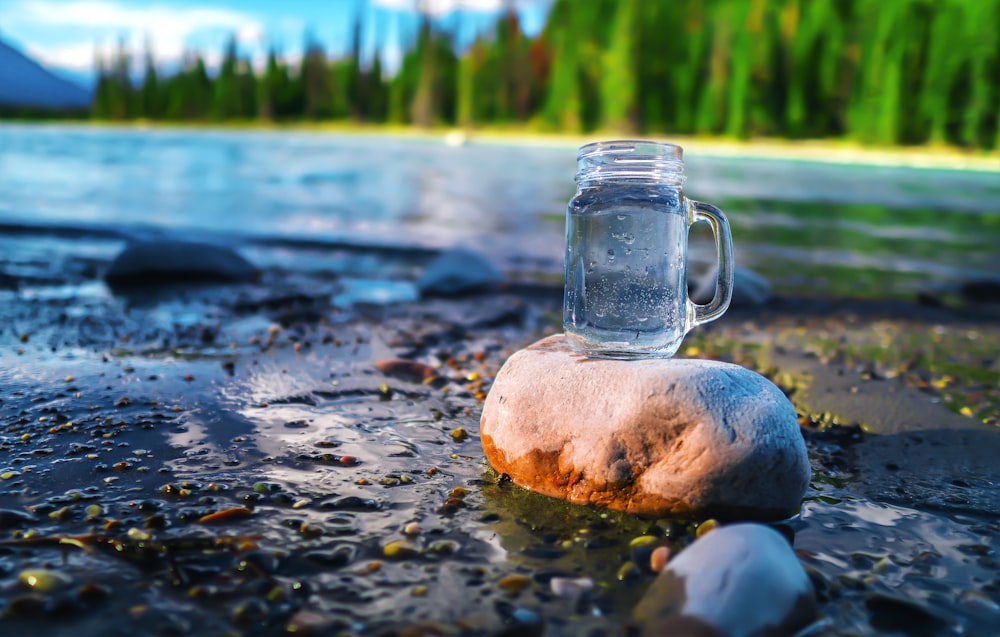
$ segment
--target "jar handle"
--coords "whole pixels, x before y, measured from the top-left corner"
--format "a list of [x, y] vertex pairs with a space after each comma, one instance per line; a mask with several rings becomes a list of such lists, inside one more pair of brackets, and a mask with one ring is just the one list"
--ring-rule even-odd
[[730, 305], [733, 287], [733, 266], [734, 260], [730, 228], [725, 214], [717, 207], [706, 203], [689, 200], [694, 212], [689, 218], [689, 226], [699, 221], [704, 221], [710, 224], [716, 245], [718, 263], [716, 289], [713, 298], [706, 304], [697, 304], [688, 300], [689, 329], [701, 324], [712, 321], [720, 317]]

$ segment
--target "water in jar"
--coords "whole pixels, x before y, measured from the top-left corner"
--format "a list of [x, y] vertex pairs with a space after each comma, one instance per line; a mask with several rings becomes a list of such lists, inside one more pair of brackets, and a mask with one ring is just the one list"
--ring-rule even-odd
[[687, 327], [687, 307], [685, 251], [688, 225], [681, 208], [681, 196], [676, 189], [653, 188], [640, 193], [633, 187], [616, 189], [603, 188], [598, 198], [582, 191], [571, 201], [567, 221], [567, 245], [564, 326], [565, 331], [580, 338], [583, 352], [594, 355], [626, 358], [644, 355], [671, 356], [679, 346]]

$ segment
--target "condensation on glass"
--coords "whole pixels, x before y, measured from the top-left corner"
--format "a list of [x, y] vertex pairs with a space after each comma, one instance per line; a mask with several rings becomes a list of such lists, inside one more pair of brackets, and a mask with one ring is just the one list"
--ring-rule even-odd
[[[670, 144], [646, 141], [607, 141], [582, 146], [578, 156], [577, 191], [568, 206], [566, 230], [564, 329], [579, 352], [592, 357], [619, 358], [672, 357], [686, 333], [695, 326], [718, 318], [729, 306], [732, 291], [733, 263], [731, 235], [725, 214], [714, 206], [685, 198], [682, 147]], [[717, 285], [713, 299], [703, 306], [688, 300], [686, 271], [689, 226], [700, 221], [710, 224], [718, 253]]]

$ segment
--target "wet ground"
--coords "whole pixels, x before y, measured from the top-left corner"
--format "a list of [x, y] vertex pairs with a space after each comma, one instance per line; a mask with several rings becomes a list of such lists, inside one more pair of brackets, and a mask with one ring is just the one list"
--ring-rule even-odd
[[[47, 265], [22, 261], [0, 304], [0, 602], [4, 633], [46, 635], [398, 634], [403, 635], [629, 635], [632, 609], [653, 579], [648, 556], [658, 544], [678, 550], [693, 539], [698, 521], [645, 519], [574, 506], [524, 492], [489, 470], [478, 440], [478, 419], [483, 397], [502, 362], [516, 349], [557, 329], [562, 288], [525, 284], [465, 299], [412, 301], [411, 287], [420, 259], [384, 260], [378, 281], [283, 266], [281, 249], [254, 255], [269, 265], [260, 284], [112, 294], [97, 278], [114, 247], [85, 256], [51, 250]], [[782, 526], [816, 585], [822, 607], [815, 635], [993, 635], [1000, 624], [1000, 530], [998, 396], [1000, 333], [995, 309], [781, 297], [762, 309], [736, 311], [687, 339], [681, 354], [733, 361], [764, 372], [792, 397], [808, 444], [815, 476], [800, 516]], [[310, 263], [309, 254], [293, 254], [292, 263]], [[399, 357], [420, 365], [385, 364]]]

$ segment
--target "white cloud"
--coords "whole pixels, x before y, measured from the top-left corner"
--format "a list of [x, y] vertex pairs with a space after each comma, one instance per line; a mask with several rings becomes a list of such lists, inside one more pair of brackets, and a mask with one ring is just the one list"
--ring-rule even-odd
[[418, 11], [436, 16], [446, 15], [456, 10], [486, 12], [496, 12], [505, 6], [505, 0], [374, 0], [375, 5], [397, 10]]
[[25, 47], [28, 54], [35, 59], [41, 61], [44, 65], [76, 71], [88, 71], [94, 67], [95, 54], [99, 53], [106, 58], [114, 48], [112, 46], [103, 44], [97, 45], [93, 42], [78, 42], [52, 47], [48, 46], [44, 47], [28, 43]]
[[31, 45], [27, 47], [31, 53], [47, 65], [79, 70], [92, 68], [95, 52], [107, 54], [114, 50], [121, 39], [134, 52], [143, 51], [148, 41], [158, 59], [169, 63], [180, 60], [185, 50], [191, 48], [189, 40], [192, 35], [210, 30], [235, 33], [238, 41], [247, 44], [259, 42], [263, 37], [264, 27], [261, 21], [248, 14], [227, 9], [205, 8], [175, 8], [164, 5], [138, 6], [105, 0], [74, 0], [67, 2], [56, 2], [52, 0], [24, 1], [9, 15], [19, 23], [47, 27], [70, 27], [80, 30], [82, 40], [47, 46]]

